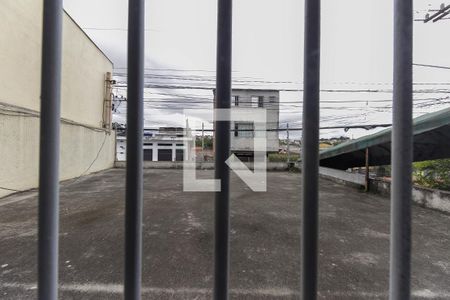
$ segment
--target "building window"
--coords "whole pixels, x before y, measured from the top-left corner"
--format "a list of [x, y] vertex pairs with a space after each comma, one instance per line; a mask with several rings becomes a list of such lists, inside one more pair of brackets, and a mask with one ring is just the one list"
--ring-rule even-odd
[[251, 99], [251, 107], [258, 107], [258, 101], [259, 97], [257, 96], [252, 96]]
[[251, 99], [251, 107], [264, 107], [264, 97], [262, 96], [252, 96]]
[[235, 122], [235, 126], [234, 135], [236, 137], [245, 137], [252, 138], [254, 135], [254, 128], [253, 123], [247, 122]]
[[172, 144], [168, 143], [158, 143], [158, 146], [172, 146]]
[[239, 96], [232, 96], [231, 101], [234, 105], [235, 106], [239, 106]]
[[258, 107], [263, 107], [264, 105], [264, 98], [263, 96], [259, 96], [258, 99]]

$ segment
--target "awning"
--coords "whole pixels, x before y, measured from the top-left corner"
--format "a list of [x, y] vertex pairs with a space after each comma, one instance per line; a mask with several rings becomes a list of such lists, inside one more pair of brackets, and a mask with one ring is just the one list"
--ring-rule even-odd
[[[388, 165], [391, 163], [391, 136], [392, 128], [388, 128], [377, 133], [365, 136], [358, 139], [346, 142], [325, 150], [320, 153], [320, 165], [326, 167], [340, 169], [346, 169], [356, 167], [365, 166], [365, 152], [367, 147], [369, 150], [369, 166]], [[445, 158], [450, 158], [450, 108], [423, 115], [413, 120], [413, 134], [414, 138], [413, 153], [413, 161], [420, 161]]]

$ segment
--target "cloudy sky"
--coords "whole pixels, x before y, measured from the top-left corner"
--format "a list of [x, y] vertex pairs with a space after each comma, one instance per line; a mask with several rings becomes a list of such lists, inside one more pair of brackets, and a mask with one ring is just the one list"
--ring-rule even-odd
[[[321, 88], [329, 90], [321, 94], [322, 105], [321, 116], [322, 126], [342, 126], [352, 124], [378, 124], [391, 122], [393, 22], [392, 0], [322, 0]], [[286, 89], [301, 89], [303, 77], [303, 42], [304, 2], [296, 0], [234, 0], [233, 7], [233, 77], [235, 86]], [[211, 0], [146, 0], [146, 82], [150, 84], [212, 87], [214, 83], [217, 1]], [[126, 74], [127, 16], [127, 0], [64, 0], [65, 9], [113, 61], [118, 82], [126, 82], [126, 78], [119, 75]], [[146, 90], [146, 127], [156, 127], [166, 125], [184, 125], [182, 109], [187, 108], [195, 114], [196, 109], [212, 107], [212, 92], [208, 90], [179, 90], [160, 88]], [[434, 23], [414, 22], [414, 63], [450, 66], [450, 43], [447, 38], [450, 27], [450, 19]], [[415, 116], [448, 107], [450, 101], [444, 99], [448, 93], [450, 70], [420, 67], [414, 67], [415, 95]], [[302, 92], [281, 92], [280, 127], [301, 127]], [[439, 8], [440, 1], [415, 1], [415, 18], [422, 19], [428, 10]], [[363, 130], [352, 130], [346, 133], [342, 129], [321, 131], [323, 137], [346, 135], [357, 137], [371, 132]], [[115, 116], [116, 121], [125, 122], [126, 103], [122, 103]], [[114, 90], [119, 95], [125, 95], [125, 89], [120, 87]], [[360, 92], [369, 89], [377, 92]]]

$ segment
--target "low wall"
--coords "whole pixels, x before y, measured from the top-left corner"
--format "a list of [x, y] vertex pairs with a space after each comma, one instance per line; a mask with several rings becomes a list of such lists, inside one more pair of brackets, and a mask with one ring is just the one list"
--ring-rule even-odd
[[[413, 186], [412, 193], [413, 202], [423, 207], [434, 209], [443, 212], [450, 213], [450, 192], [426, 188], [418, 186]], [[319, 170], [320, 177], [339, 183], [352, 186], [359, 188], [363, 188], [365, 184], [365, 175], [363, 174], [354, 173], [328, 168], [320, 167]], [[390, 197], [391, 186], [391, 182], [389, 181], [377, 178], [371, 178], [369, 181], [369, 191], [375, 193], [379, 194], [388, 198]]]
[[[22, 191], [38, 187], [39, 157], [39, 126], [40, 120], [37, 115], [15, 113], [10, 115], [0, 115], [0, 156], [2, 163], [0, 170], [0, 197], [19, 191]], [[115, 158], [115, 136], [114, 132], [109, 133], [101, 129], [97, 129], [63, 120], [61, 124], [61, 146], [60, 169], [60, 179], [65, 180], [113, 167]]]
[[364, 174], [352, 173], [340, 170], [329, 168], [323, 167], [319, 167], [319, 173], [320, 177], [339, 183], [356, 187], [364, 187], [365, 185], [365, 176]]
[[[412, 197], [414, 202], [423, 207], [430, 208], [444, 212], [450, 213], [450, 192], [434, 189], [427, 188], [418, 186], [413, 186], [412, 193]], [[370, 182], [370, 191], [388, 197], [390, 196], [391, 186], [391, 182], [386, 180], [378, 179], [371, 179]]]
[[[144, 168], [153, 169], [183, 169], [183, 162], [153, 161], [144, 161]], [[267, 171], [285, 171], [289, 169], [287, 163], [283, 162], [267, 162]], [[197, 169], [214, 169], [214, 162], [199, 162], [195, 164]], [[115, 161], [115, 168], [126, 168], [126, 161]], [[252, 163], [243, 163], [250, 169], [252, 169]]]

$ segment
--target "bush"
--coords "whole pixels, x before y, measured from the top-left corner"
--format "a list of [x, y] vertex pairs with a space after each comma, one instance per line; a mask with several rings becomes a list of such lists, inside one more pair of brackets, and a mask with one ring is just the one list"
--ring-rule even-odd
[[[271, 162], [287, 162], [288, 158], [288, 155], [284, 153], [272, 153], [268, 155], [268, 161]], [[290, 157], [290, 162], [294, 162], [298, 160], [299, 159], [299, 155], [297, 154], [292, 154], [291, 152]]]
[[439, 189], [446, 190], [450, 190], [450, 159], [441, 159], [437, 160], [433, 160], [429, 161], [417, 162], [413, 164], [413, 178], [414, 182], [422, 186]]

